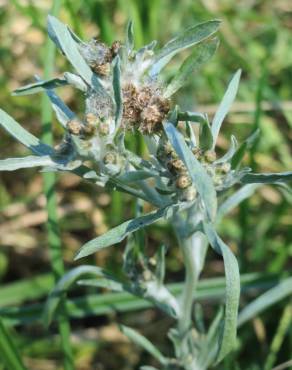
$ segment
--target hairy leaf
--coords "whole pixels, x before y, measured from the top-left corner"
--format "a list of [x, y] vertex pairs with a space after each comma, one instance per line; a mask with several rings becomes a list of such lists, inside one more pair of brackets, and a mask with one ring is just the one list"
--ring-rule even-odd
[[292, 171], [287, 171], [289, 172], [275, 173], [247, 173], [241, 180], [241, 182], [247, 184], [254, 183], [258, 183], [271, 184], [279, 182], [288, 182], [292, 181]]
[[122, 325], [121, 324], [120, 329], [124, 335], [125, 335], [132, 341], [136, 344], [140, 346], [149, 353], [161, 363], [161, 364], [166, 365], [167, 363], [167, 359], [150, 341], [135, 330], [126, 326]]
[[214, 34], [218, 29], [221, 22], [217, 20], [213, 20], [207, 22], [201, 23], [187, 29], [176, 37], [171, 40], [155, 55], [154, 62], [149, 72], [150, 76], [156, 76], [161, 70], [172, 58], [175, 55], [179, 52], [185, 49], [195, 45], [208, 38]]
[[215, 147], [219, 132], [222, 124], [229, 110], [235, 99], [237, 92], [239, 84], [241, 74], [241, 70], [238, 70], [233, 77], [228, 86], [223, 98], [215, 115], [212, 122], [211, 129], [212, 127], [213, 143], [213, 148]]
[[218, 46], [218, 39], [214, 39], [202, 43], [197, 46], [194, 51], [184, 62], [167, 87], [164, 93], [164, 97], [168, 98], [171, 96], [190, 80], [190, 77], [193, 72], [196, 71], [211, 58], [214, 54]]
[[188, 170], [190, 176], [194, 185], [196, 186], [197, 190], [201, 197], [205, 206], [207, 214], [210, 220], [212, 220], [215, 218], [217, 207], [217, 203], [216, 192], [212, 180], [208, 175], [203, 167], [200, 163], [195, 157], [191, 151], [188, 147], [182, 135], [175, 127], [171, 122], [166, 122], [164, 125], [164, 129], [171, 144], [179, 156], [183, 161]]
[[54, 154], [53, 148], [48, 145], [43, 143], [37, 138], [31, 134], [22, 127], [10, 116], [7, 113], [0, 109], [0, 125], [7, 131], [15, 138], [20, 142], [27, 147], [34, 153], [38, 155], [50, 155]]
[[178, 120], [181, 121], [187, 121], [200, 123], [204, 124], [208, 119], [207, 115], [204, 113], [192, 112], [186, 111], [184, 112], [178, 112]]
[[145, 227], [157, 221], [162, 218], [166, 215], [167, 207], [157, 211], [149, 213], [140, 217], [126, 221], [118, 226], [113, 228], [104, 234], [84, 244], [78, 252], [75, 259], [78, 259], [87, 256], [96, 252], [101, 249], [105, 248], [118, 243], [127, 237], [131, 233], [135, 231]]
[[135, 171], [130, 171], [125, 173], [125, 174], [118, 176], [118, 179], [123, 182], [129, 184], [127, 183], [131, 183], [144, 180], [153, 177], [157, 176], [157, 173], [151, 172], [153, 171], [141, 170], [137, 170]]
[[205, 120], [204, 123], [201, 123], [200, 126], [199, 141], [200, 147], [203, 151], [211, 149], [213, 144], [213, 138], [210, 125], [209, 124], [208, 120]]
[[133, 26], [133, 22], [130, 20], [127, 25], [126, 36], [126, 44], [127, 52], [129, 53], [133, 50], [134, 46], [134, 37]]
[[235, 154], [236, 150], [238, 144], [236, 139], [235, 136], [232, 135], [231, 138], [231, 145], [228, 151], [220, 158], [213, 163], [216, 164], [221, 164], [227, 162], [229, 162]]
[[224, 317], [224, 321], [221, 339], [220, 337], [219, 350], [217, 356], [217, 362], [221, 361], [234, 347], [236, 340], [236, 334], [238, 310], [240, 293], [240, 278], [237, 260], [226, 244], [220, 238], [211, 224], [206, 222], [203, 225], [205, 233], [213, 249], [223, 257], [226, 280], [225, 310]]
[[252, 195], [253, 195], [256, 190], [260, 185], [261, 184], [247, 184], [241, 188], [224, 201], [219, 207], [218, 209], [217, 218], [219, 220], [236, 207], [244, 200], [248, 198]]
[[68, 29], [68, 27], [61, 22], [56, 18], [52, 16], [48, 16], [48, 23], [50, 31], [49, 35], [56, 44], [62, 50], [72, 65], [76, 70], [81, 77], [86, 81], [88, 85], [93, 87], [95, 90], [107, 95], [107, 92], [105, 91], [102, 83], [87, 64], [80, 52], [76, 43]]
[[232, 158], [231, 164], [232, 168], [237, 169], [239, 166], [247, 150], [250, 150], [253, 146], [255, 142], [258, 138], [261, 130], [257, 129], [242, 143], [236, 151]]
[[113, 65], [113, 86], [115, 102], [116, 109], [115, 116], [115, 123], [116, 131], [119, 127], [121, 122], [123, 111], [122, 92], [121, 87], [121, 83], [120, 78], [121, 80], [120, 60], [119, 56], [116, 56]]
[[52, 166], [54, 167], [57, 163], [49, 156], [26, 156], [28, 157], [18, 158], [12, 158], [1, 160], [0, 161], [0, 171], [13, 171], [19, 169], [25, 168], [29, 168], [43, 166]]
[[28, 95], [40, 92], [43, 92], [44, 89], [54, 89], [59, 87], [62, 86], [68, 85], [68, 81], [64, 78], [55, 78], [48, 80], [44, 81], [40, 81], [26, 85], [17, 89], [13, 91], [12, 95], [18, 95], [16, 96], [24, 95]]

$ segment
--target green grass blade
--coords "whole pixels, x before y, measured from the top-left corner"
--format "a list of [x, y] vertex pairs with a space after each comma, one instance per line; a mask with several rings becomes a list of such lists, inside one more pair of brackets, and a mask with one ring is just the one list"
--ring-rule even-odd
[[272, 305], [277, 303], [283, 299], [291, 295], [292, 293], [292, 278], [287, 278], [280, 283], [276, 286], [264, 293], [245, 307], [239, 314], [238, 321], [238, 327], [240, 327], [248, 321], [252, 319], [258, 315]]
[[23, 363], [17, 349], [3, 323], [2, 319], [0, 317], [0, 351], [1, 359], [4, 363], [7, 369], [8, 370], [26, 370], [26, 368]]
[[[48, 214], [47, 230], [48, 240], [50, 251], [51, 266], [55, 281], [58, 281], [64, 273], [64, 265], [62, 255], [62, 244], [60, 236], [60, 231], [58, 227], [57, 206], [55, 188], [55, 173], [44, 173], [43, 177], [44, 181], [44, 191], [47, 202], [46, 206]], [[72, 350], [70, 343], [70, 325], [66, 309], [65, 301], [66, 299], [64, 294], [61, 301], [61, 305], [60, 314], [58, 318], [58, 326], [61, 339], [61, 343], [63, 355], [63, 360], [64, 370], [74, 370], [74, 362]], [[42, 100], [42, 122], [43, 130], [42, 139], [47, 144], [52, 145], [53, 141], [52, 132], [52, 109], [47, 96], [43, 95]], [[44, 79], [50, 79], [53, 73], [55, 60], [55, 47], [48, 38], [45, 45], [44, 66]], [[54, 0], [51, 12], [53, 16], [58, 14], [61, 6], [61, 0]]]
[[[102, 315], [114, 312], [126, 312], [143, 309], [153, 306], [151, 302], [133, 296], [128, 293], [105, 293], [101, 295], [97, 294], [67, 300], [66, 305], [68, 312], [72, 318], [82, 318], [94, 315]], [[37, 303], [18, 307], [0, 308], [0, 314], [7, 324], [11, 325], [28, 324], [34, 322], [40, 322], [44, 307], [44, 303]], [[223, 299], [225, 290], [225, 278], [212, 278], [199, 281], [196, 296], [198, 301]], [[247, 294], [256, 290], [269, 289], [277, 284], [277, 275], [271, 275], [268, 277], [263, 274], [246, 274], [241, 276], [242, 293]], [[22, 283], [23, 282], [9, 284], [4, 288], [0, 288], [1, 298], [4, 291], [6, 304], [18, 304], [26, 300], [23, 292], [19, 292], [27, 286], [31, 287], [31, 282], [29, 281]], [[38, 277], [38, 281], [47, 284], [43, 291], [40, 287], [36, 288], [37, 293], [32, 298], [34, 299], [42, 297], [51, 290], [53, 283], [53, 276], [51, 279], [47, 275]], [[183, 287], [183, 283], [167, 284], [166, 286], [170, 292], [176, 296], [180, 295]], [[9, 296], [10, 291], [13, 297]]]
[[271, 344], [269, 353], [265, 363], [264, 370], [271, 370], [276, 362], [277, 356], [280, 350], [283, 343], [285, 337], [288, 331], [291, 327], [292, 317], [292, 306], [290, 302], [284, 309], [282, 316], [281, 316], [277, 330]]

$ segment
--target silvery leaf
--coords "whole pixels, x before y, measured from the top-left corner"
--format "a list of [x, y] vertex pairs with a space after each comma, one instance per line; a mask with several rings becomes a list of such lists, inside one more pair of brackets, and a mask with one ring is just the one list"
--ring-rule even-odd
[[240, 78], [241, 74], [241, 70], [238, 70], [234, 75], [229, 84], [223, 98], [215, 115], [213, 119], [211, 127], [212, 131], [213, 139], [213, 149], [215, 147], [220, 129], [223, 122], [229, 110], [235, 99], [239, 85]]
[[128, 54], [134, 49], [134, 37], [133, 26], [133, 22], [130, 20], [127, 25], [126, 36], [126, 46]]
[[288, 182], [292, 181], [292, 171], [286, 171], [288, 172], [276, 173], [247, 173], [241, 180], [241, 182], [247, 184], [258, 183], [271, 184], [281, 182]]
[[180, 68], [177, 72], [174, 77], [170, 82], [163, 94], [165, 98], [169, 98], [171, 96], [190, 80], [191, 74], [196, 71], [211, 58], [214, 54], [218, 46], [218, 42], [217, 38], [212, 40], [209, 40], [198, 45], [192, 53], [183, 63]]
[[166, 207], [134, 219], [129, 220], [123, 223], [118, 226], [113, 228], [104, 234], [86, 243], [81, 247], [76, 256], [75, 259], [78, 259], [87, 256], [96, 252], [102, 249], [118, 243], [127, 237], [127, 236], [135, 231], [145, 227], [157, 221], [165, 216], [168, 207]]
[[211, 223], [203, 222], [203, 228], [206, 235], [212, 248], [223, 257], [226, 280], [225, 308], [222, 332], [220, 336], [219, 348], [216, 359], [218, 363], [234, 348], [236, 341], [237, 325], [237, 321], [240, 292], [240, 280], [238, 264], [235, 257], [229, 248], [218, 235]]
[[64, 75], [65, 80], [71, 85], [80, 90], [84, 92], [87, 92], [88, 88], [86, 84], [85, 83], [82, 78], [75, 74], [69, 72], [65, 72]]
[[161, 364], [166, 365], [168, 361], [166, 357], [157, 349], [157, 347], [152, 344], [147, 338], [143, 336], [135, 330], [126, 326], [122, 325], [120, 327], [121, 332], [125, 335], [132, 341], [136, 344], [140, 346], [160, 362]]
[[18, 158], [10, 158], [2, 160], [0, 160], [0, 171], [12, 171], [24, 168], [40, 167], [47, 166], [54, 166], [58, 164], [56, 162], [52, 160], [51, 156], [26, 156], [28, 157]]
[[187, 112], [178, 112], [178, 120], [181, 121], [187, 121], [200, 123], [204, 124], [207, 120], [208, 122], [208, 117], [205, 113], [191, 112], [185, 111]]
[[261, 130], [257, 129], [239, 146], [232, 158], [231, 164], [232, 168], [237, 169], [239, 166], [247, 150], [250, 150], [253, 146], [255, 142], [258, 138]]
[[115, 104], [115, 110], [116, 108], [115, 115], [115, 131], [119, 128], [121, 121], [123, 113], [122, 91], [121, 88], [121, 79], [120, 60], [119, 56], [116, 56], [114, 61], [113, 64], [113, 85]]
[[218, 29], [221, 21], [215, 20], [211, 21], [205, 22], [189, 28], [171, 40], [155, 55], [154, 60], [149, 73], [151, 77], [157, 76], [161, 70], [172, 58], [175, 55], [179, 52], [185, 49], [195, 45], [208, 38], [214, 34]]
[[164, 129], [169, 140], [171, 144], [187, 168], [190, 176], [194, 185], [196, 186], [197, 190], [200, 195], [205, 206], [207, 215], [210, 220], [214, 220], [216, 213], [217, 207], [217, 203], [216, 192], [212, 180], [198, 160], [195, 157], [191, 151], [188, 147], [182, 135], [174, 126], [171, 122], [166, 122], [164, 125]]
[[50, 37], [53, 33], [53, 37], [52, 39], [56, 44], [61, 46], [61, 49], [67, 57], [69, 61], [79, 74], [90, 87], [91, 85], [93, 89], [105, 95], [109, 95], [105, 90], [101, 81], [92, 71], [82, 56], [75, 41], [72, 36], [67, 27], [56, 18], [52, 16], [48, 16], [48, 22], [51, 32], [49, 33]]
[[220, 158], [213, 163], [215, 164], [222, 164], [230, 161], [234, 155], [236, 151], [238, 144], [236, 139], [235, 136], [231, 135], [231, 145], [229, 149], [225, 154], [225, 155]]
[[31, 150], [34, 153], [38, 155], [50, 155], [54, 154], [54, 149], [48, 145], [43, 143], [37, 138], [31, 134], [22, 127], [10, 116], [4, 111], [0, 109], [0, 125], [15, 138], [21, 143]]
[[204, 123], [200, 123], [199, 141], [199, 145], [201, 149], [205, 151], [211, 149], [213, 145], [213, 138], [210, 125], [209, 124], [208, 120], [205, 120]]
[[241, 188], [225, 200], [218, 208], [217, 218], [217, 222], [220, 220], [227, 214], [236, 207], [244, 200], [250, 197], [261, 185], [259, 184], [247, 184]]
[[40, 92], [43, 92], [44, 89], [54, 89], [59, 87], [69, 85], [68, 81], [64, 78], [55, 78], [48, 80], [44, 81], [40, 81], [26, 85], [17, 89], [13, 91], [12, 95], [19, 96], [24, 95], [28, 95]]

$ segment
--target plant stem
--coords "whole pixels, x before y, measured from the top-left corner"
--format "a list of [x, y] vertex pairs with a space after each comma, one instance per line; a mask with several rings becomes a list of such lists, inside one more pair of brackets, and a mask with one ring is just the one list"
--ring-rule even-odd
[[192, 309], [194, 294], [197, 283], [198, 273], [197, 275], [196, 267], [194, 261], [192, 257], [191, 249], [192, 247], [190, 238], [188, 239], [181, 239], [179, 240], [184, 262], [185, 268], [185, 280], [182, 294], [181, 303], [181, 316], [178, 322], [178, 327], [181, 334], [185, 333], [190, 328], [191, 324]]
[[[44, 173], [43, 178], [44, 185], [43, 186], [47, 202], [46, 206], [48, 215], [47, 230], [48, 240], [50, 251], [51, 266], [55, 281], [57, 281], [64, 275], [64, 265], [62, 255], [60, 232], [58, 227], [57, 208], [55, 185], [56, 179], [54, 173]], [[72, 350], [70, 344], [70, 325], [65, 307], [65, 295], [62, 299], [60, 307], [60, 315], [58, 319], [58, 326], [61, 339], [61, 343], [64, 359], [64, 370], [74, 370], [74, 363]], [[42, 111], [42, 125], [43, 129], [42, 140], [47, 144], [52, 145], [53, 141], [51, 120], [52, 122], [52, 110], [48, 98], [43, 94], [41, 107]], [[55, 59], [55, 47], [52, 42], [48, 39], [45, 45], [44, 66], [44, 78], [48, 79], [48, 78], [52, 77]], [[52, 15], [57, 15], [61, 6], [61, 0], [54, 0], [51, 12]]]
[[[202, 222], [203, 216], [199, 206], [196, 203], [192, 208], [188, 210], [186, 219], [176, 215], [173, 220], [173, 226], [176, 233], [180, 248], [182, 253], [184, 266], [185, 266], [185, 278], [180, 303], [180, 315], [178, 319], [177, 328], [179, 344], [176, 348], [177, 355], [179, 362], [183, 365], [186, 370], [199, 370], [199, 368], [192, 350], [194, 346], [193, 339], [193, 334], [194, 328], [192, 324], [192, 313], [194, 297], [198, 281], [199, 276], [204, 264], [207, 247], [207, 243], [205, 238], [201, 232], [195, 229]], [[187, 235], [190, 228], [195, 231], [192, 235]]]

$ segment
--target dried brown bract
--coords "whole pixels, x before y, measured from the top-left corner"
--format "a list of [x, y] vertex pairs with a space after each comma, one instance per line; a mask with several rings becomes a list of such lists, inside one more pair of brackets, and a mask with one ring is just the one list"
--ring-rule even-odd
[[143, 86], [139, 89], [132, 84], [127, 84], [123, 89], [123, 102], [124, 106], [123, 115], [123, 124], [124, 128], [129, 129], [137, 128], [142, 134], [150, 134], [161, 131], [162, 127], [161, 123], [162, 123], [166, 115], [169, 111], [170, 107], [169, 101], [161, 96], [160, 90], [150, 85]]

